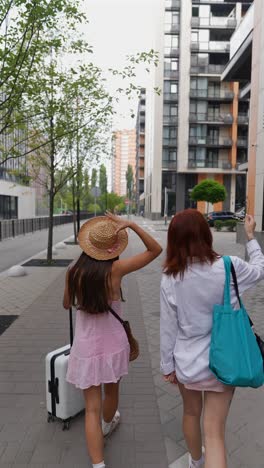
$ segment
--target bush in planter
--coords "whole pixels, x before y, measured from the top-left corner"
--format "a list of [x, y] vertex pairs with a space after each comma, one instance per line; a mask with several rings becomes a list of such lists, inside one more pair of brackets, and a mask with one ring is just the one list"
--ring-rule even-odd
[[214, 228], [215, 226], [216, 231], [219, 231], [217, 232], [221, 231], [224, 225], [224, 222], [220, 220], [216, 220], [214, 223]]
[[236, 230], [237, 222], [236, 220], [228, 220], [225, 222], [225, 226], [226, 226], [228, 231], [230, 232], [234, 232]]

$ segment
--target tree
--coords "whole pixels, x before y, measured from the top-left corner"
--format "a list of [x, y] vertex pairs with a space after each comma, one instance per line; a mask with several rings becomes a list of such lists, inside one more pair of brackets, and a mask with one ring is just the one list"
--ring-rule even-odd
[[91, 183], [91, 188], [92, 188], [96, 187], [97, 183], [97, 169], [93, 168], [92, 170]]
[[191, 193], [191, 199], [194, 201], [207, 201], [207, 214], [209, 210], [209, 203], [214, 204], [225, 200], [227, 195], [225, 187], [223, 185], [212, 179], [206, 179], [194, 187]]
[[133, 169], [131, 165], [128, 165], [128, 167], [126, 173], [127, 191], [128, 196], [131, 201], [132, 195], [132, 194], [134, 186], [134, 176]]
[[101, 195], [105, 195], [107, 192], [107, 173], [106, 168], [104, 164], [101, 164], [100, 168], [99, 177], [99, 186], [101, 190]]
[[112, 192], [108, 194], [108, 199], [107, 201], [108, 205], [108, 209], [113, 212], [113, 211], [118, 210], [118, 207], [123, 204], [124, 204], [124, 197], [122, 197], [113, 192]]

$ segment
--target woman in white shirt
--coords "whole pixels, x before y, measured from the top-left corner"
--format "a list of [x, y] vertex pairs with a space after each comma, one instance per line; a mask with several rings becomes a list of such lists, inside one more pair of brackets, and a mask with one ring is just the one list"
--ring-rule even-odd
[[[209, 369], [209, 351], [211, 338], [213, 305], [222, 304], [225, 278], [224, 260], [213, 250], [213, 238], [205, 218], [196, 210], [189, 209], [176, 214], [171, 222], [168, 233], [167, 255], [161, 285], [161, 320], [160, 324], [161, 344], [161, 367], [165, 380], [178, 385], [183, 399], [184, 410], [183, 421], [183, 429], [190, 456], [190, 468], [203, 467], [205, 461], [205, 468], [226, 468], [225, 437], [225, 425], [235, 388], [226, 386], [217, 380]], [[231, 257], [236, 271], [240, 295], [264, 278], [264, 256], [258, 243], [254, 238], [255, 224], [253, 217], [248, 215], [245, 222], [245, 229], [248, 241], [247, 248], [249, 264], [237, 257]], [[204, 410], [205, 460], [202, 451], [202, 437], [200, 421], [203, 408]], [[237, 301], [234, 287], [231, 291], [231, 303], [235, 306]]]

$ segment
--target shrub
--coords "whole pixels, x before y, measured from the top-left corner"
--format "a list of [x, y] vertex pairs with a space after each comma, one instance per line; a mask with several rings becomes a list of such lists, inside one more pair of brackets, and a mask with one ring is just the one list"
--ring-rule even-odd
[[215, 226], [216, 231], [219, 231], [217, 232], [221, 231], [224, 225], [224, 222], [220, 220], [216, 220], [214, 223], [214, 228]]
[[236, 230], [237, 222], [236, 220], [228, 220], [225, 222], [225, 226], [226, 226], [228, 231], [230, 232], [234, 232]]

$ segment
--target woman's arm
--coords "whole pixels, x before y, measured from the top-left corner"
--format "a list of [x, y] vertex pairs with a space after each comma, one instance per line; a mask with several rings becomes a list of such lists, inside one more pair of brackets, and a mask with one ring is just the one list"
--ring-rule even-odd
[[169, 279], [164, 275], [161, 283], [160, 300], [160, 341], [161, 363], [161, 370], [164, 375], [167, 376], [175, 371], [174, 354], [178, 324], [177, 319], [177, 307], [173, 300], [169, 290], [164, 286]]
[[252, 216], [247, 215], [245, 223], [245, 230], [248, 241], [246, 247], [249, 258], [249, 262], [246, 262], [237, 257], [233, 257], [232, 260], [236, 271], [239, 289], [240, 294], [242, 294], [247, 290], [258, 283], [260, 281], [264, 279], [264, 256], [262, 252], [261, 248], [257, 241], [254, 237], [255, 228], [256, 224]]
[[117, 232], [123, 229], [128, 228], [132, 229], [135, 233], [139, 236], [146, 247], [146, 251], [142, 253], [126, 259], [122, 259], [115, 262], [114, 265], [115, 271], [119, 273], [120, 276], [123, 276], [131, 272], [141, 269], [155, 259], [162, 252], [162, 248], [158, 242], [151, 236], [139, 226], [135, 223], [127, 220], [126, 221], [107, 212], [107, 217], [113, 221], [117, 224]]

